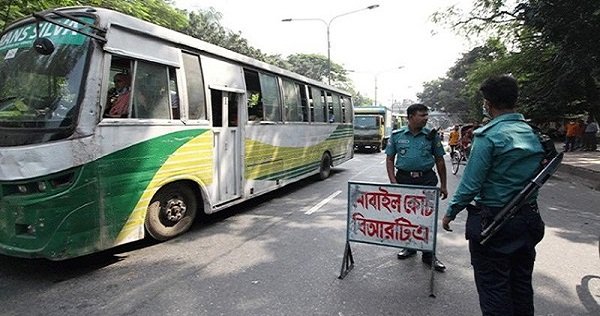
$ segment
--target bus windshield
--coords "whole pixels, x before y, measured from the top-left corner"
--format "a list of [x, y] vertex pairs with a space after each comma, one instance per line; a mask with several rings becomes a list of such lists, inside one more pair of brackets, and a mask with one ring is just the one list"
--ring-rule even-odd
[[[56, 48], [48, 55], [39, 54], [33, 47], [33, 42], [36, 38], [36, 23], [26, 24], [9, 30], [0, 37], [0, 132], [0, 146], [12, 146], [36, 143], [68, 137], [74, 129], [78, 113], [78, 99], [82, 84], [84, 67], [90, 39], [83, 35], [47, 22], [39, 23], [40, 36], [50, 39]], [[62, 22], [78, 28], [78, 23], [64, 19]], [[86, 17], [85, 21], [94, 21]]]
[[379, 126], [379, 117], [377, 116], [362, 116], [356, 115], [358, 116], [355, 116], [354, 128], [357, 129], [369, 129], [378, 128]]

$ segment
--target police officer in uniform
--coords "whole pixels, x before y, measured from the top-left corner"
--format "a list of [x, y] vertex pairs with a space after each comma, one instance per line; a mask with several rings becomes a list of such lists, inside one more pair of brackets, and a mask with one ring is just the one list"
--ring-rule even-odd
[[[432, 169], [435, 163], [440, 179], [442, 200], [447, 198], [447, 187], [445, 162], [443, 157], [445, 153], [438, 134], [425, 127], [428, 120], [428, 108], [422, 104], [413, 104], [407, 108], [408, 125], [393, 132], [385, 152], [387, 156], [386, 167], [389, 180], [392, 183], [415, 185], [436, 186], [438, 182], [436, 174]], [[436, 271], [443, 272], [447, 267], [439, 260], [433, 260], [432, 252], [423, 252], [422, 261], [429, 266], [433, 265]], [[399, 259], [406, 259], [415, 255], [417, 250], [403, 249], [397, 255]]]
[[[466, 231], [477, 290], [483, 315], [534, 315], [532, 277], [535, 255], [535, 245], [542, 239], [544, 232], [544, 225], [540, 217], [536, 200], [537, 196], [533, 196], [505, 226], [484, 245], [480, 245], [480, 235], [483, 228], [508, 202], [522, 190], [538, 171], [544, 155], [544, 150], [537, 136], [521, 114], [514, 111], [518, 95], [518, 87], [515, 79], [507, 75], [491, 77], [484, 81], [480, 87], [484, 100], [484, 113], [488, 112], [492, 120], [484, 126], [475, 130], [471, 154], [460, 183], [450, 203], [443, 221], [443, 228], [451, 232], [449, 224], [466, 206], [468, 213]], [[468, 205], [474, 199], [475, 205]]]

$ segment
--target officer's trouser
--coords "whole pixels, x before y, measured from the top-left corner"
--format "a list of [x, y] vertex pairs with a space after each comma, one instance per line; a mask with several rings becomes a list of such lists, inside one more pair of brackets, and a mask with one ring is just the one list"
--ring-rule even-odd
[[[476, 212], [469, 211], [469, 217], [467, 221], [467, 234], [476, 284], [481, 308], [483, 315], [501, 315], [505, 316], [534, 315], [532, 278], [535, 256], [535, 245], [542, 239], [544, 232], [544, 224], [539, 214], [536, 204], [523, 206], [517, 215], [512, 219], [495, 235], [483, 246], [479, 244], [479, 239], [477, 235], [481, 229]], [[488, 212], [484, 217], [493, 216], [498, 212], [500, 208], [487, 208]]]
[[[429, 171], [423, 172], [422, 176], [418, 177], [411, 177], [409, 174], [398, 171], [396, 172], [395, 177], [398, 184], [418, 185], [429, 186], [437, 186], [438, 180], [436, 173], [432, 170], [427, 170]], [[432, 252], [423, 252], [423, 256], [424, 260], [430, 260], [432, 256]]]

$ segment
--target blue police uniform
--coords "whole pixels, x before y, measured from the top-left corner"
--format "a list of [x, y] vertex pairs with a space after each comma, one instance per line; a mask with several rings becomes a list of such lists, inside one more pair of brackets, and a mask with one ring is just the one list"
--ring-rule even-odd
[[[531, 197], [527, 204], [484, 246], [479, 244], [482, 226], [489, 222], [509, 200], [519, 193], [538, 171], [545, 152], [537, 136], [519, 113], [506, 113], [495, 118], [486, 125], [475, 130], [470, 157], [459, 185], [447, 209], [446, 216], [452, 219], [466, 207], [468, 211], [466, 233], [471, 254], [471, 263], [473, 267], [483, 315], [533, 315], [533, 292], [531, 281], [535, 256], [535, 246], [543, 237], [544, 225], [539, 214], [536, 202], [536, 196]], [[467, 206], [473, 199], [477, 207]]]
[[[387, 156], [396, 156], [395, 164], [396, 172], [395, 176], [397, 183], [402, 184], [432, 186], [436, 186], [438, 182], [438, 178], [432, 169], [435, 163], [435, 159], [441, 157], [445, 154], [439, 135], [436, 132], [434, 138], [428, 140], [428, 134], [432, 131], [427, 128], [422, 128], [417, 134], [413, 134], [407, 126], [393, 132], [391, 136], [385, 152]], [[432, 265], [432, 252], [424, 252], [422, 258], [423, 262]], [[415, 250], [405, 249], [406, 255], [399, 254], [400, 259], [406, 256], [412, 255], [416, 252]], [[436, 270], [441, 271], [446, 268], [439, 260], [436, 264]]]
[[[430, 140], [426, 136], [432, 131], [427, 128], [422, 128], [417, 134], [413, 134], [407, 126], [393, 132], [391, 136], [385, 152], [388, 156], [396, 155], [395, 166], [397, 170], [396, 177], [399, 183], [408, 184], [437, 185], [437, 178], [432, 169], [435, 163], [435, 158], [442, 157], [445, 153], [439, 135], [436, 133], [434, 138]], [[435, 179], [435, 183], [431, 183], [431, 179]], [[417, 179], [424, 178], [420, 180]]]

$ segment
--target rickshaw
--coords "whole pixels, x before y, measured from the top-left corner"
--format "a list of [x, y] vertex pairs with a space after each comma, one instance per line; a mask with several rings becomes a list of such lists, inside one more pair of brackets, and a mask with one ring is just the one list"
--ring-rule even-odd
[[472, 133], [475, 128], [473, 124], [469, 124], [461, 126], [460, 130], [460, 134], [459, 143], [455, 150], [451, 154], [452, 173], [455, 175], [457, 174], [461, 164], [466, 164], [470, 152], [472, 137]]

